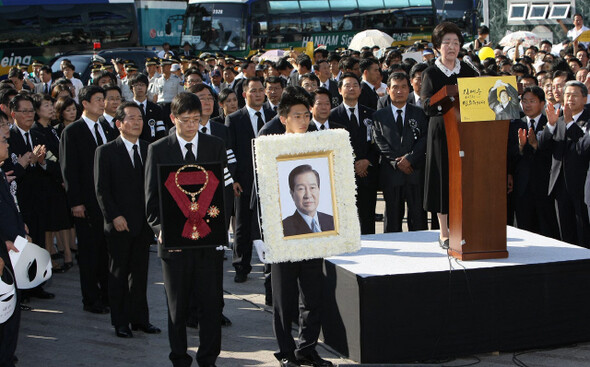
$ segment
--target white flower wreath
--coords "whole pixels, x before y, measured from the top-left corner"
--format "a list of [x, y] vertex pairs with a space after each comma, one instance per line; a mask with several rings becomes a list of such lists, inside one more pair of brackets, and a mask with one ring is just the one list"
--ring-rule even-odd
[[[320, 258], [360, 250], [360, 228], [355, 200], [356, 191], [353, 154], [348, 132], [342, 128], [301, 134], [292, 134], [263, 136], [254, 140], [255, 158], [262, 226], [264, 237], [265, 262], [272, 263]], [[277, 158], [287, 156], [297, 157], [315, 153], [322, 154], [333, 152], [333, 171], [335, 204], [338, 215], [334, 217], [337, 231], [331, 235], [306, 238], [284, 239], [280, 205], [279, 180]]]

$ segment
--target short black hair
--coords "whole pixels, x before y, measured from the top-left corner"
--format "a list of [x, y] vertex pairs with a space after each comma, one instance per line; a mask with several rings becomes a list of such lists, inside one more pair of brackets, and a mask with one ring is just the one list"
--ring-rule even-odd
[[378, 66], [378, 61], [373, 58], [364, 58], [360, 60], [359, 65], [362, 74], [364, 71], [369, 69], [372, 65], [377, 64]]
[[299, 175], [310, 172], [314, 173], [317, 179], [318, 189], [320, 186], [320, 176], [318, 172], [311, 167], [313, 166], [306, 164], [295, 167], [291, 172], [290, 171], [288, 178], [290, 191], [294, 191], [295, 182], [295, 178]]
[[314, 103], [315, 103], [316, 97], [319, 95], [326, 95], [330, 101], [331, 104], [331, 94], [328, 89], [327, 89], [323, 87], [319, 87], [316, 91], [310, 93], [310, 96], [313, 102]]
[[408, 74], [401, 72], [394, 72], [388, 77], [387, 86], [390, 87], [393, 80], [406, 80], [407, 82], [408, 88], [411, 84], [410, 83], [410, 79], [408, 75]]
[[32, 96], [34, 109], [36, 110], [39, 109], [43, 101], [49, 101], [53, 103], [55, 102], [54, 98], [47, 94], [35, 94], [33, 95]]
[[107, 93], [108, 92], [114, 90], [119, 92], [119, 93], [122, 97], [122, 92], [118, 85], [112, 84], [107, 84], [102, 87], [104, 91], [105, 97]]
[[10, 102], [11, 99], [18, 94], [18, 90], [11, 88], [5, 88], [0, 90], [0, 104], [2, 104], [6, 106], [9, 106]]
[[519, 73], [526, 74], [530, 71], [528, 69], [525, 65], [518, 63], [511, 66], [511, 73], [514, 74]]
[[34, 100], [27, 94], [21, 93], [17, 93], [17, 95], [12, 98], [9, 105], [11, 111], [16, 111], [18, 108], [21, 101], [29, 101], [34, 108], [35, 105]]
[[284, 79], [280, 77], [274, 76], [270, 76], [264, 80], [264, 87], [266, 88], [268, 84], [280, 84], [283, 89], [286, 85], [286, 83]]
[[545, 102], [545, 95], [544, 91], [541, 87], [537, 86], [528, 86], [530, 87], [526, 87], [523, 91], [522, 98], [527, 93], [531, 93], [536, 96], [539, 100], [541, 102]]
[[43, 65], [39, 70], [39, 71], [43, 71], [47, 73], [52, 73], [52, 70], [50, 66], [48, 65]]
[[203, 83], [199, 83], [201, 84], [192, 85], [189, 89], [188, 87], [188, 91], [195, 94], [200, 92], [204, 90], [208, 90], [212, 97], [215, 99], [215, 94], [210, 86]]
[[110, 78], [111, 82], [107, 84], [115, 84], [117, 81], [116, 77], [111, 73], [105, 70], [101, 70], [99, 74], [95, 77], [92, 80], [92, 84], [98, 86], [99, 86], [99, 81], [104, 78]]
[[357, 58], [353, 57], [345, 57], [340, 60], [339, 65], [340, 69], [345, 70], [352, 70], [356, 64], [360, 62], [361, 61]]
[[301, 54], [299, 55], [298, 55], [296, 60], [297, 64], [304, 67], [309, 70], [311, 70], [312, 66], [312, 62], [308, 55], [306, 54]]
[[327, 56], [327, 61], [330, 62], [335, 61], [339, 62], [341, 60], [341, 56], [335, 53], [330, 53], [328, 57]]
[[304, 80], [307, 79], [316, 82], [319, 87], [321, 83], [319, 79], [316, 74], [309, 72], [311, 73], [308, 73], [301, 75], [298, 82], [300, 86], [302, 85]]
[[490, 29], [486, 26], [484, 25], [478, 28], [478, 35], [488, 34], [489, 36], [490, 32]]
[[536, 77], [530, 74], [526, 74], [518, 78], [518, 82], [520, 82], [524, 79], [531, 79], [533, 80], [535, 85], [538, 85], [538, 81]]
[[149, 81], [148, 77], [145, 74], [139, 73], [134, 76], [131, 79], [129, 83], [130, 87], [133, 88], [136, 84], [140, 84], [141, 83], [146, 85], [146, 87], [149, 86]]
[[290, 69], [294, 69], [293, 65], [290, 63], [286, 57], [280, 59], [279, 60], [276, 64], [276, 69], [280, 71]]
[[290, 111], [293, 106], [303, 104], [309, 111], [310, 105], [310, 95], [301, 87], [288, 86], [283, 92], [278, 107], [278, 112], [279, 116], [287, 117]]
[[16, 77], [19, 79], [23, 80], [24, 78], [23, 72], [18, 68], [17, 67], [13, 67], [9, 69], [8, 78], [11, 78]]
[[229, 96], [233, 93], [233, 94], [237, 94], [236, 93], [233, 89], [229, 88], [225, 88], [221, 90], [218, 95], [218, 99], [219, 103], [224, 103]]
[[184, 78], [185, 80], [188, 79], [188, 76], [193, 75], [199, 75], [200, 78], [203, 79], [202, 73], [196, 68], [190, 68], [184, 72]]
[[83, 101], [85, 101], [90, 102], [93, 95], [100, 93], [101, 93], [104, 98], [105, 94], [104, 90], [100, 87], [93, 85], [89, 85], [91, 86], [86, 86], [81, 89], [78, 94], [78, 99], [81, 105]]
[[261, 78], [254, 76], [255, 77], [251, 77], [244, 79], [242, 86], [244, 92], [245, 91], [249, 89], [249, 84], [252, 82], [259, 82], [262, 84], [263, 84], [263, 80]]
[[202, 111], [202, 107], [199, 98], [195, 94], [188, 92], [181, 92], [174, 97], [172, 101], [170, 106], [171, 112], [174, 116], [178, 116], [186, 112], [193, 112], [198, 111], [200, 114]]
[[357, 75], [353, 73], [348, 72], [342, 74], [338, 82], [338, 88], [341, 89], [345, 78], [354, 78], [358, 83], [360, 87], [361, 80], [357, 77]]
[[141, 112], [140, 108], [135, 102], [131, 101], [127, 101], [122, 103], [117, 107], [114, 118], [115, 121], [123, 121], [126, 117], [126, 115], [125, 108], [132, 107], [137, 108]]
[[428, 66], [426, 63], [417, 63], [411, 68], [410, 73], [410, 78], [413, 79], [416, 73], [420, 73], [424, 71]]

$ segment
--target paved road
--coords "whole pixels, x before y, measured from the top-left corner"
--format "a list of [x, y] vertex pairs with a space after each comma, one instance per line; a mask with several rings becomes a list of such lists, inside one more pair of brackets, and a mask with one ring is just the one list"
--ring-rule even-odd
[[[148, 294], [151, 322], [162, 329], [164, 333], [157, 335], [147, 335], [136, 331], [134, 339], [121, 339], [116, 337], [108, 315], [96, 315], [82, 311], [77, 265], [65, 274], [55, 274], [46, 289], [56, 294], [56, 298], [52, 300], [32, 300], [30, 306], [34, 308], [32, 312], [23, 312], [17, 355], [19, 359], [18, 367], [56, 367], [85, 366], [100, 367], [139, 366], [146, 367], [171, 365], [168, 359], [169, 349], [167, 335], [167, 314], [160, 261], [153, 246], [150, 261]], [[255, 266], [246, 283], [238, 284], [233, 282], [234, 271], [229, 260], [224, 263], [225, 314], [232, 320], [233, 325], [223, 329], [222, 350], [217, 365], [224, 367], [259, 366], [279, 366], [273, 355], [276, 345], [273, 335], [271, 310], [264, 305], [264, 296], [262, 264]], [[516, 357], [524, 363], [519, 366], [575, 367], [590, 366], [590, 343], [576, 346], [528, 353]], [[451, 361], [427, 364], [387, 365], [392, 366], [465, 366], [475, 363], [479, 366], [515, 366], [512, 353], [497, 353], [467, 357]], [[328, 347], [320, 343], [318, 350], [322, 356], [341, 366], [359, 365], [338, 355]], [[197, 330], [189, 329], [190, 353], [194, 355], [198, 341]], [[379, 202], [377, 210], [382, 212], [383, 203]], [[378, 224], [378, 232], [382, 232], [382, 223]]]

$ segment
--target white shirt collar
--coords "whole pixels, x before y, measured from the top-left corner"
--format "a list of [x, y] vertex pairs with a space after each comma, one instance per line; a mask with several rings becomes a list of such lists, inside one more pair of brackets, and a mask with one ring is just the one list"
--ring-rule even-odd
[[455, 66], [453, 69], [449, 69], [444, 65], [442, 63], [441, 59], [437, 58], [435, 62], [435, 65], [448, 77], [452, 76], [454, 74], [459, 74], [460, 72], [460, 61], [459, 59], [455, 59]]
[[407, 102], [403, 107], [399, 108], [392, 104], [390, 105], [393, 113], [394, 119], [397, 119], [397, 114], [398, 116], [397, 110], [402, 110], [402, 124], [405, 117]]
[[[538, 126], [538, 124], [541, 118], [542, 114], [542, 113], [533, 118], [535, 122], [535, 126], [534, 126], [536, 130], [536, 126]], [[527, 115], [527, 123], [530, 123], [531, 117], [530, 119]]]
[[126, 139], [121, 135], [120, 136], [121, 138], [127, 150], [127, 151], [131, 153], [133, 150], [133, 146], [137, 144], [139, 149], [139, 145], [137, 141], [135, 144]]
[[577, 114], [572, 116], [573, 120], [573, 121], [577, 122], [579, 118], [584, 111], [584, 108], [582, 111]]
[[329, 124], [329, 120], [326, 120], [323, 124], [319, 122], [314, 118], [312, 120], [318, 130], [321, 130], [321, 128], [322, 125], [325, 126], [325, 129], [329, 129], [330, 128]]
[[316, 210], [316, 215], [313, 217], [307, 215], [303, 213], [298, 209], [297, 210], [297, 211], [301, 216], [304, 220], [310, 229], [311, 231], [312, 225], [311, 227], [312, 220], [315, 221], [317, 227], [320, 232], [321, 230], [321, 228], [319, 223], [319, 219], [317, 215], [317, 211]]
[[133, 99], [133, 103], [134, 101], [139, 107], [142, 103], [143, 104], [144, 112], [146, 111], [147, 105], [147, 98], [142, 102], [141, 102], [135, 99]]
[[201, 130], [204, 126], [206, 129], [206, 134], [211, 135], [211, 123], [209, 119], [205, 125], [200, 125], [199, 128], [199, 132], [203, 133], [202, 132]]
[[115, 127], [114, 118], [115, 117], [111, 116], [105, 112], [104, 111], [103, 116], [112, 128], [114, 128]]
[[27, 133], [29, 133], [30, 136], [30, 130], [28, 131], [26, 131], [22, 129], [15, 123], [14, 126], [18, 127], [17, 128], [20, 132], [24, 139], [24, 134]]
[[185, 146], [188, 143], [192, 143], [192, 150], [195, 157], [196, 158], [197, 158], [197, 154], [198, 140], [199, 133], [195, 134], [194, 138], [190, 141], [187, 141], [178, 135], [178, 132], [176, 132], [176, 136], [180, 146], [183, 158], [186, 156], [187, 150]]

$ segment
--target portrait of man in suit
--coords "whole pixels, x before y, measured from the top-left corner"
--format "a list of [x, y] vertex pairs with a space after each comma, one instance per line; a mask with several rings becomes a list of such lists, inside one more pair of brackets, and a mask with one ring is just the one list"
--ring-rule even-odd
[[288, 176], [289, 194], [296, 208], [293, 214], [283, 219], [283, 232], [285, 237], [304, 234], [317, 233], [334, 230], [334, 219], [332, 215], [319, 211], [318, 209], [320, 202], [321, 179], [319, 172], [313, 168], [310, 164], [301, 164], [291, 170]]

